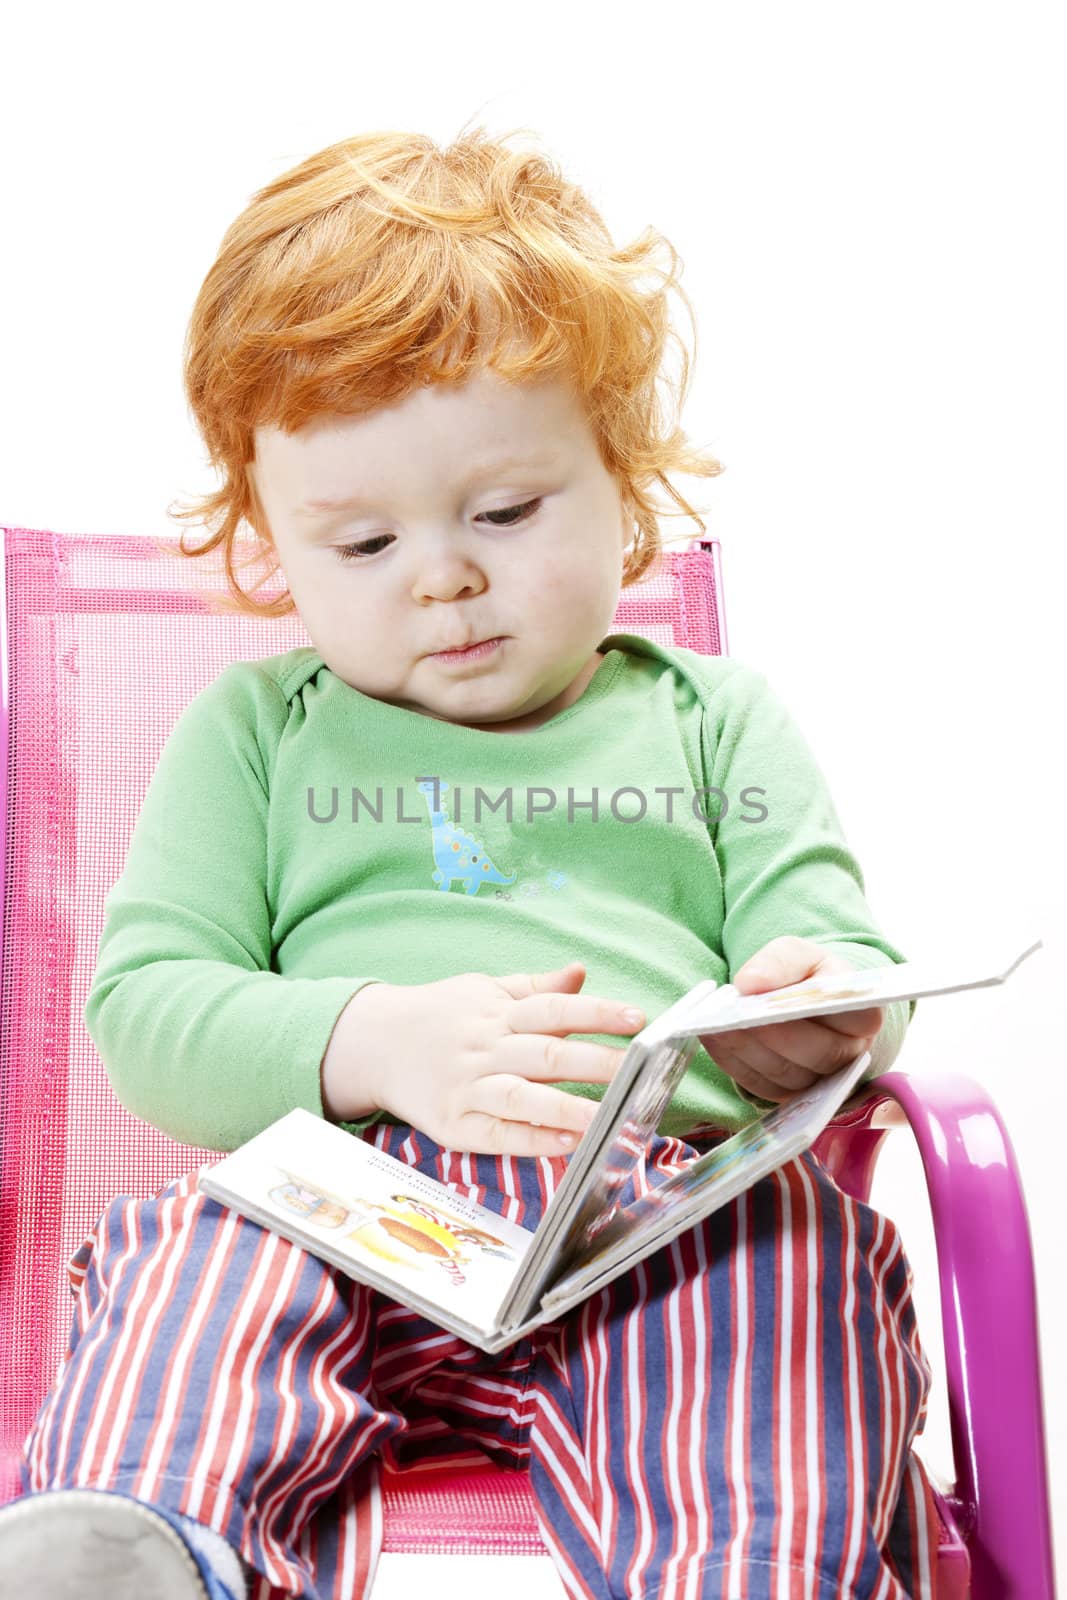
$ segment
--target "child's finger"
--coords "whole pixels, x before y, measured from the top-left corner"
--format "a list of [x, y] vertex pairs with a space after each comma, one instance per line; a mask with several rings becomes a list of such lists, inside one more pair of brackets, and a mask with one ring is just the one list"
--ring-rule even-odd
[[[626, 1056], [626, 1048], [598, 1044], [584, 1040], [558, 1038], [554, 1035], [535, 1032], [512, 1035], [501, 1042], [496, 1060], [524, 1079], [543, 1083], [564, 1081], [609, 1084]], [[485, 1076], [490, 1079], [493, 1075], [490, 1070]]]
[[562, 1036], [579, 1033], [598, 1033], [633, 1035], [645, 1025], [645, 1013], [639, 1008], [632, 1008], [626, 1002], [595, 996], [554, 992], [525, 996], [516, 1001], [509, 1018], [512, 1033]]
[[469, 1149], [473, 1151], [495, 1155], [560, 1157], [573, 1153], [585, 1131], [542, 1126], [522, 1121], [510, 1121], [477, 1112], [463, 1118], [464, 1137], [449, 1147], [459, 1150]]
[[769, 1035], [775, 1030], [769, 1027], [756, 1030], [736, 1029], [709, 1036], [702, 1041], [714, 1061], [725, 1068], [727, 1061], [741, 1065], [747, 1070], [758, 1072], [766, 1079], [776, 1082], [785, 1082], [796, 1075], [807, 1076], [805, 1066], [792, 1059], [775, 1046], [775, 1041], [759, 1035]]
[[[823, 1026], [825, 1019], [813, 1018], [765, 1025], [757, 1029], [735, 1029], [717, 1037], [727, 1039], [727, 1047], [759, 1065], [757, 1057], [752, 1054], [758, 1040], [760, 1046], [773, 1052], [781, 1059], [809, 1069], [821, 1075], [830, 1074], [856, 1057], [858, 1039], [873, 1038], [878, 1026], [852, 1030], [834, 1029]], [[868, 1009], [851, 1015], [871, 1018], [872, 1012]], [[716, 1060], [714, 1048], [706, 1046]]]
[[[740, 1074], [756, 1075], [762, 1082], [772, 1084], [784, 1094], [807, 1088], [818, 1078], [818, 1072], [788, 1059], [754, 1037], [757, 1030], [734, 1030], [732, 1038], [739, 1040], [735, 1046], [730, 1040], [724, 1045], [727, 1035], [718, 1035], [719, 1049], [712, 1054], [712, 1059], [745, 1087], [749, 1086]], [[761, 1088], [753, 1088], [752, 1092], [768, 1097]]]
[[884, 1010], [880, 1007], [870, 1007], [865, 1009], [832, 1014], [811, 1020], [813, 1024], [853, 1037], [873, 1036], [880, 1031], [884, 1018]]
[[732, 1058], [718, 1063], [741, 1088], [762, 1099], [778, 1103], [789, 1098], [795, 1091], [785, 1087], [749, 1067], [742, 1061]]
[[600, 1102], [571, 1092], [562, 1091], [514, 1074], [496, 1073], [475, 1080], [471, 1086], [468, 1099], [468, 1110], [506, 1121], [581, 1135], [595, 1116]]

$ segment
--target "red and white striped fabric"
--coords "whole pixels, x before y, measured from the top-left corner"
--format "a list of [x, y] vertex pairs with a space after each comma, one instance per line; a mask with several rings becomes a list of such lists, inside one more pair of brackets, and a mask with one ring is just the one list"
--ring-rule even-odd
[[[151, 1199], [115, 1198], [69, 1265], [76, 1307], [68, 1355], [24, 1445], [23, 1490], [79, 1486], [118, 1489], [209, 1525], [236, 1545], [255, 1572], [251, 1600], [347, 1600], [370, 1593], [383, 1537], [377, 1452], [403, 1465], [528, 1467], [541, 1532], [568, 1595], [586, 1600], [732, 1600], [929, 1599], [934, 1596], [938, 1521], [925, 1472], [910, 1446], [924, 1419], [931, 1374], [917, 1335], [908, 1264], [892, 1221], [842, 1192], [809, 1151], [558, 1320], [492, 1357], [195, 1191], [195, 1171], [173, 1181]], [[410, 1127], [378, 1123], [365, 1131], [366, 1140], [522, 1225], [536, 1227], [568, 1158], [504, 1158], [447, 1151]], [[669, 1177], [719, 1136], [700, 1129], [689, 1140], [654, 1138], [623, 1200]]]

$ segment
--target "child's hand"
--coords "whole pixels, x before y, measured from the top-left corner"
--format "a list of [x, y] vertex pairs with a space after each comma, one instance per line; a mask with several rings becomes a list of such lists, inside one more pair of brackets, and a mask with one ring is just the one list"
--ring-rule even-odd
[[[871, 1046], [883, 1023], [883, 1008], [873, 1007], [816, 1018], [795, 1020], [744, 1029], [740, 1028], [700, 1037], [711, 1058], [747, 1092], [777, 1103], [834, 1072]], [[813, 975], [856, 970], [844, 958], [811, 941], [788, 935], [772, 940], [742, 965], [729, 981], [743, 995], [762, 993], [797, 983]]]
[[631, 1035], [644, 1026], [645, 1017], [627, 1021], [624, 1003], [577, 994], [586, 976], [581, 962], [554, 972], [495, 977], [471, 972], [422, 985], [369, 984], [350, 1000], [361, 1082], [378, 1108], [422, 1131], [445, 1148], [489, 1154], [560, 1155], [573, 1148], [595, 1115], [598, 1102], [548, 1086], [557, 1080], [609, 1084], [626, 1049], [566, 1038], [571, 1032]]

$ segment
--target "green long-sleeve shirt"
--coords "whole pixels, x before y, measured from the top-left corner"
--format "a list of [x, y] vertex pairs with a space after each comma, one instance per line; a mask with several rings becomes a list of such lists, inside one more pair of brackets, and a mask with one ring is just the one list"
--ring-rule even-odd
[[[539, 973], [581, 958], [588, 970], [582, 992], [639, 1005], [650, 1020], [703, 978], [723, 982], [771, 938], [792, 933], [837, 950], [858, 967], [904, 959], [876, 927], [824, 780], [802, 735], [763, 676], [742, 663], [619, 633], [602, 640], [603, 659], [579, 700], [538, 727], [510, 734], [467, 728], [367, 697], [335, 675], [309, 646], [229, 667], [185, 707], [162, 751], [133, 831], [123, 871], [110, 891], [84, 1018], [119, 1098], [133, 1113], [192, 1146], [229, 1151], [296, 1106], [322, 1115], [320, 1068], [335, 1023], [352, 995], [371, 980], [414, 986], [467, 971]], [[733, 1130], [752, 1120], [754, 1105], [699, 1046], [658, 1131], [681, 1135], [703, 1123]], [[889, 1067], [911, 1014], [904, 1002], [887, 1007], [869, 1077]], [[570, 1082], [559, 1087], [599, 1099], [602, 1086]], [[619, 1047], [621, 1036], [580, 1035]], [[376, 1118], [341, 1125], [355, 1133]]]

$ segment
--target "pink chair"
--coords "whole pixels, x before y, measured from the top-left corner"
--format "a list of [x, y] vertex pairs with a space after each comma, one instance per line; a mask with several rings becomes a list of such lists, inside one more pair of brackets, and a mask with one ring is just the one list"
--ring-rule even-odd
[[[95, 959], [106, 892], [119, 874], [140, 803], [169, 730], [188, 701], [234, 659], [252, 659], [311, 643], [296, 617], [268, 620], [211, 614], [204, 596], [225, 587], [219, 569], [180, 559], [154, 539], [2, 528], [0, 786], [7, 849], [0, 860], [3, 913], [0, 1163], [0, 1503], [18, 1495], [16, 1456], [64, 1352], [71, 1311], [64, 1264], [116, 1192], [146, 1196], [214, 1154], [175, 1143], [119, 1106], [84, 1026], [83, 1007]], [[957, 1482], [942, 1501], [939, 1596], [999, 1600], [1052, 1600], [1054, 1588], [1033, 1268], [1027, 1216], [1011, 1144], [995, 1108], [978, 1084], [956, 1074], [916, 1082], [896, 1070], [882, 1077], [864, 1105], [826, 1130], [818, 1151], [844, 1188], [866, 1200], [878, 1152], [892, 1123], [909, 1121], [924, 1161], [938, 1247], [949, 1407]], [[525, 1475], [489, 1467], [468, 1473], [384, 1473], [385, 1551], [452, 1554], [543, 1554]], [[657, 570], [622, 596], [613, 627], [714, 654], [727, 651], [716, 540], [667, 552]]]

